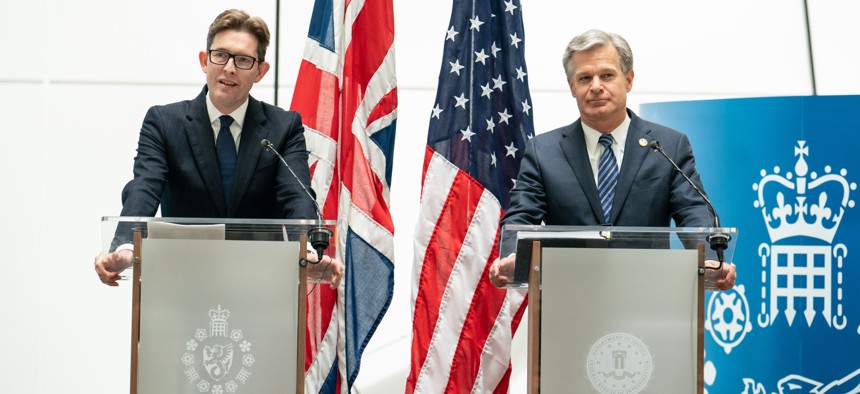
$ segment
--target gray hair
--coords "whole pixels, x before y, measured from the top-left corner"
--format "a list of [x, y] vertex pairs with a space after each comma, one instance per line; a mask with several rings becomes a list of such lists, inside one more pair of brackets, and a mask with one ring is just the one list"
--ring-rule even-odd
[[620, 65], [623, 73], [626, 73], [633, 69], [633, 57], [631, 48], [625, 39], [620, 35], [613, 33], [608, 33], [601, 30], [591, 29], [575, 37], [570, 41], [565, 50], [562, 61], [569, 82], [573, 75], [573, 68], [571, 61], [574, 53], [578, 52], [587, 51], [597, 47], [608, 45], [614, 46], [619, 55]]

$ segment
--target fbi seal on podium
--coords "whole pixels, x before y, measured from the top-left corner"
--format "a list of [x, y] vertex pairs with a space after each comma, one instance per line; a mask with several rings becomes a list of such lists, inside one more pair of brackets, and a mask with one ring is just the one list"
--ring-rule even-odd
[[602, 394], [635, 394], [641, 392], [647, 385], [652, 375], [652, 357], [646, 345], [639, 339], [631, 334], [623, 333], [611, 333], [597, 340], [592, 346], [587, 358], [586, 367], [588, 376], [594, 388]]

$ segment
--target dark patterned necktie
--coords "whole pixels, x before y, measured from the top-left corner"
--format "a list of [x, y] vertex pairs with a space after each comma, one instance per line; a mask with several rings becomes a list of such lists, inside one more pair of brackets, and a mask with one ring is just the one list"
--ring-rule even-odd
[[233, 118], [227, 115], [220, 116], [220, 129], [216, 141], [216, 151], [221, 177], [225, 200], [228, 208], [231, 203], [232, 191], [235, 177], [237, 158], [237, 152], [236, 145], [230, 130], [230, 126], [233, 122]]
[[611, 215], [612, 205], [615, 193], [619, 171], [616, 159], [611, 147], [613, 140], [612, 136], [608, 134], [602, 134], [599, 139], [599, 144], [604, 146], [605, 149], [600, 158], [598, 168], [598, 190], [604, 217], [604, 223], [609, 224]]

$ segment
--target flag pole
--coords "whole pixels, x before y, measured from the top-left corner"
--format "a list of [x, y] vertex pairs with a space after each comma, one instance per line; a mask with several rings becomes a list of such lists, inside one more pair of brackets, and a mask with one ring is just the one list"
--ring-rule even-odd
[[809, 10], [808, 1], [804, 0], [804, 12], [806, 32], [807, 43], [809, 60], [810, 68], [810, 72], [812, 88], [812, 95], [817, 97], [817, 88], [816, 83], [814, 62], [814, 58], [809, 17]]
[[279, 38], [280, 28], [280, 0], [275, 0], [276, 13], [275, 18], [275, 42], [274, 61], [272, 66], [274, 69], [274, 92], [273, 105], [278, 107], [279, 85], [279, 54], [280, 42]]

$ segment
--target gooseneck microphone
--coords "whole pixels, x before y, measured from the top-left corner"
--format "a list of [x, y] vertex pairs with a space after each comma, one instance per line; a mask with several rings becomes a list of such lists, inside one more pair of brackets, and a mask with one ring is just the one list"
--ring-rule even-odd
[[[714, 228], [720, 228], [720, 220], [712, 204], [705, 194], [696, 185], [665, 152], [657, 140], [650, 141], [650, 148], [660, 153], [674, 168], [678, 172], [682, 175], [687, 182], [702, 198], [710, 209], [714, 216]], [[721, 269], [724, 261], [724, 250], [727, 249], [730, 238], [729, 234], [719, 233], [709, 235], [708, 240], [710, 244], [710, 248], [715, 251], [720, 265], [717, 267], [704, 267], [707, 269], [713, 269], [717, 270]]]
[[321, 214], [321, 210], [316, 200], [310, 192], [299, 179], [290, 166], [274, 147], [272, 143], [267, 138], [260, 141], [263, 149], [270, 151], [276, 155], [285, 166], [302, 189], [314, 204], [318, 220], [315, 226], [308, 231], [308, 237], [312, 247], [316, 251], [318, 258], [317, 262], [322, 261], [323, 253], [328, 247], [330, 238], [333, 234], [332, 230], [323, 227], [323, 222]]

